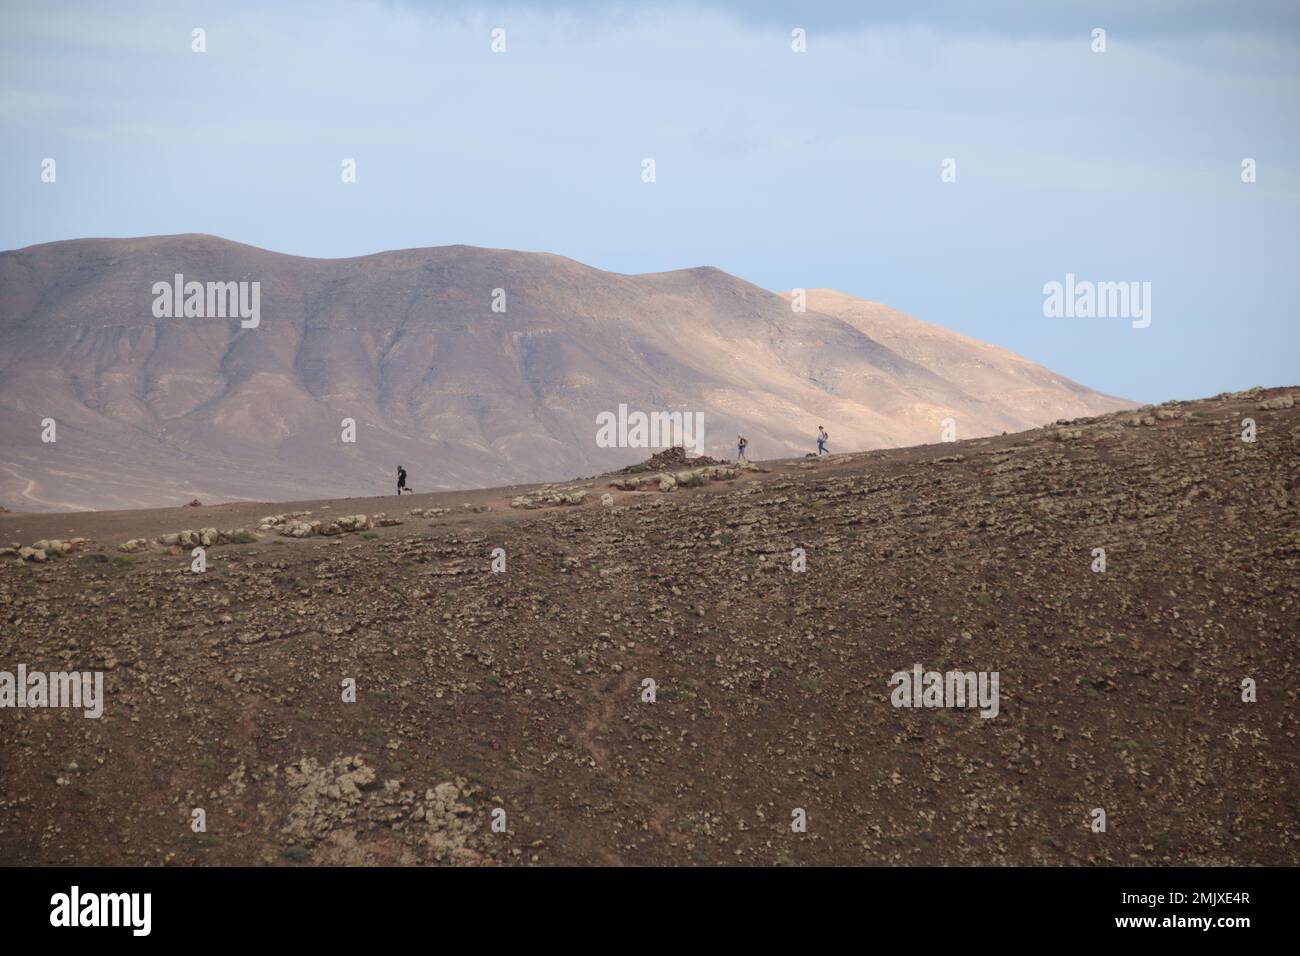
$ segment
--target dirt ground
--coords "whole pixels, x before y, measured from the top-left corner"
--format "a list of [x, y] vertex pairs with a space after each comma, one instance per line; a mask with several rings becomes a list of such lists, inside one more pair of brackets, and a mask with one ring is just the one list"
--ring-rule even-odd
[[[603, 477], [565, 484], [589, 492], [583, 504], [525, 509], [510, 505], [534, 486], [444, 494], [92, 513], [0, 515], [0, 544], [87, 537], [85, 548], [43, 561], [0, 558], [0, 671], [104, 671], [104, 716], [54, 709], [0, 709], [0, 862], [28, 864], [1192, 864], [1297, 864], [1296, 672], [1300, 390], [1273, 389], [1163, 405], [988, 439], [773, 463], [698, 487], [626, 492]], [[339, 515], [384, 513], [403, 523], [322, 538], [261, 533], [257, 541], [208, 547], [206, 572], [191, 573], [189, 549], [156, 543], [163, 534], [207, 527], [256, 531], [261, 517], [299, 511], [326, 522]], [[889, 678], [913, 667], [999, 673], [999, 710], [894, 707]], [[129, 538], [150, 538], [148, 550], [128, 555], [117, 547]], [[1245, 417], [1257, 421], [1256, 441], [1240, 440]], [[1255, 681], [1257, 701], [1243, 702], [1243, 679]], [[1106, 831], [1093, 832], [1094, 809], [1106, 811]]]

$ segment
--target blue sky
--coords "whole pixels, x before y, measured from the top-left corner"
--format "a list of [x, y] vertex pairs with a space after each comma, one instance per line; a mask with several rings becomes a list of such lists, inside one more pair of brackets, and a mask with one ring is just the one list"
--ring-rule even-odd
[[[292, 254], [332, 257], [449, 243], [550, 251], [621, 273], [714, 265], [771, 289], [828, 286], [878, 301], [1021, 353], [1098, 389], [1148, 402], [1300, 381], [1299, 167], [1300, 5], [1287, 3], [712, 3], [697, 4], [320, 2], [4, 3], [0, 20], [0, 249], [76, 237], [205, 232]], [[1124, 319], [1045, 319], [1042, 286], [1067, 274], [1094, 280], [1152, 283], [1152, 325], [1136, 330]], [[339, 181], [343, 158], [356, 158], [357, 183]], [[207, 53], [191, 53], [192, 28], [207, 30]], [[792, 28], [807, 30], [807, 53], [790, 51]], [[1241, 183], [1241, 160], [1256, 159], [1258, 182]], [[57, 183], [40, 182], [43, 158], [57, 160]], [[492, 53], [490, 32], [505, 28], [507, 53]], [[644, 157], [656, 160], [657, 182], [641, 182]], [[1106, 29], [1107, 52], [1093, 53], [1091, 32]], [[940, 181], [944, 159], [956, 160], [957, 182]]]

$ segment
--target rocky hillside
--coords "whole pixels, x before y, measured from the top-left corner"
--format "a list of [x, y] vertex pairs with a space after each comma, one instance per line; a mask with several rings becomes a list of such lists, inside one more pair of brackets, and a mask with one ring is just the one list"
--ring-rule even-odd
[[[908, 337], [877, 338], [844, 303], [871, 306], [849, 297], [815, 296], [808, 311], [796, 313], [784, 298], [712, 268], [633, 276], [608, 273], [553, 255], [454, 246], [391, 252], [345, 260], [316, 260], [283, 255], [207, 236], [63, 241], [0, 254], [0, 505], [23, 510], [107, 509], [181, 504], [189, 499], [264, 500], [387, 493], [400, 463], [420, 492], [566, 478], [625, 466], [646, 457], [643, 449], [598, 447], [596, 415], [627, 405], [630, 410], [696, 412], [704, 415], [704, 453], [730, 455], [737, 432], [749, 437], [751, 454], [768, 458], [807, 452], [821, 423], [839, 451], [938, 441], [944, 417], [956, 418], [959, 438], [1011, 431], [1125, 406], [1006, 352], [950, 334], [942, 355], [914, 349]], [[178, 273], [186, 283], [260, 282], [256, 328], [230, 317], [155, 315], [155, 283], [173, 284]], [[41, 441], [46, 418], [56, 421], [56, 442]], [[356, 422], [355, 442], [344, 441], [343, 419]]]
[[[102, 669], [106, 680], [102, 718], [46, 709], [0, 710], [0, 860], [25, 864], [499, 863], [504, 864], [1297, 864], [1296, 633], [1300, 563], [1300, 391], [1273, 389], [1078, 420], [1009, 436], [688, 475], [646, 470], [557, 486], [367, 500], [300, 502], [285, 510], [244, 504], [93, 515], [0, 515], [0, 541], [86, 538], [74, 549], [0, 560], [0, 671]], [[1000, 674], [999, 713], [893, 707], [889, 679], [914, 666]], [[207, 571], [191, 572], [193, 538], [166, 537], [207, 525], [252, 537], [207, 535]], [[1094, 809], [1106, 811], [1106, 832], [1092, 832]], [[1255, 442], [1242, 441], [1244, 418], [1255, 420]], [[205, 811], [206, 832], [192, 831], [195, 808]], [[1244, 680], [1255, 681], [1257, 701], [1243, 702]], [[806, 814], [806, 832], [791, 832], [795, 811]]]

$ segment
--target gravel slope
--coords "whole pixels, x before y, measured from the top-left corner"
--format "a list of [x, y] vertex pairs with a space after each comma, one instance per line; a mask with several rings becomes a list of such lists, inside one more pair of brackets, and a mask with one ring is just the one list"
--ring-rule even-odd
[[[1296, 669], [1300, 390], [1270, 390], [1167, 405], [989, 439], [806, 461], [769, 462], [737, 479], [664, 493], [616, 491], [613, 506], [598, 503], [608, 481], [589, 479], [589, 504], [524, 511], [508, 504], [521, 489], [364, 501], [0, 518], [0, 541], [78, 532], [96, 543], [56, 560], [0, 562], [0, 670], [104, 668], [107, 703], [98, 721], [63, 710], [0, 710], [0, 859], [14, 864], [245, 864], [1296, 864]], [[403, 514], [404, 524], [357, 534], [210, 547], [206, 573], [192, 574], [180, 549], [121, 555], [118, 540], [205, 525], [249, 526], [269, 511]], [[889, 675], [915, 664], [1000, 673], [1000, 713], [891, 707]], [[1257, 442], [1239, 440], [1244, 416], [1258, 422]], [[1257, 681], [1258, 702], [1242, 702], [1241, 680]], [[492, 549], [505, 548], [506, 572], [490, 572]], [[1107, 811], [1107, 832], [1091, 832], [1093, 808]], [[791, 571], [793, 548], [806, 549], [807, 572]], [[191, 832], [192, 809], [206, 810], [206, 833]], [[504, 809], [508, 832], [491, 833], [493, 809]], [[414, 507], [454, 508], [431, 518], [405, 515]], [[794, 809], [806, 810], [807, 833], [790, 831]], [[1106, 549], [1106, 572], [1094, 573], [1092, 548]], [[656, 702], [641, 701], [643, 679], [656, 681]], [[356, 703], [341, 700], [346, 678], [357, 680]]]

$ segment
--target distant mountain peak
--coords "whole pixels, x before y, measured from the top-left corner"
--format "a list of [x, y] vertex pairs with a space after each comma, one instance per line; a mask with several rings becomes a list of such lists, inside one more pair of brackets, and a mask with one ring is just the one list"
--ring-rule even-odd
[[[692, 411], [704, 415], [706, 454], [733, 457], [735, 435], [747, 435], [752, 457], [782, 457], [814, 450], [817, 425], [825, 424], [836, 451], [940, 441], [943, 419], [954, 418], [960, 439], [1128, 407], [1011, 353], [834, 290], [808, 290], [808, 312], [793, 313], [785, 293], [773, 294], [711, 265], [635, 276], [605, 272], [561, 256], [459, 245], [388, 251], [341, 260], [291, 256], [201, 233], [134, 238], [69, 240], [0, 253], [0, 504], [25, 509], [129, 507], [226, 498], [279, 499], [380, 493], [400, 461], [423, 491], [556, 479], [615, 468], [646, 458], [647, 449], [598, 447], [595, 416], [624, 404], [645, 411]], [[260, 293], [259, 327], [220, 317], [154, 317], [152, 287], [177, 275], [201, 283], [258, 282]], [[57, 420], [58, 442], [42, 443], [40, 421]], [[341, 441], [343, 419], [356, 422], [356, 443]]]

